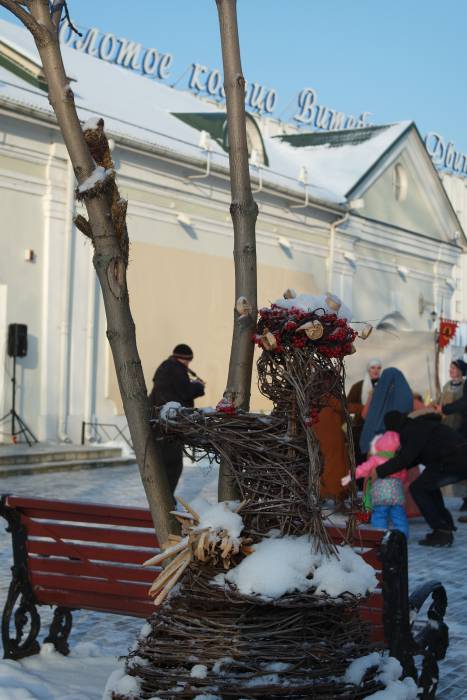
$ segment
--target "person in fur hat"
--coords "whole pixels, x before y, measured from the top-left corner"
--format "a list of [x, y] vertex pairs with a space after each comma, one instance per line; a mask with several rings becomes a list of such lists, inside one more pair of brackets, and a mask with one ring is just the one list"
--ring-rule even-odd
[[382, 372], [382, 361], [378, 358], [372, 358], [367, 364], [366, 370], [364, 378], [352, 385], [347, 396], [347, 407], [348, 411], [352, 416], [352, 429], [353, 441], [355, 452], [355, 459], [357, 463], [363, 460], [366, 456], [361, 453], [359, 446], [359, 442], [364, 422], [362, 415], [363, 409], [377, 384]]
[[[387, 529], [392, 523], [392, 528], [401, 531], [408, 539], [408, 520], [404, 505], [405, 501], [404, 484], [408, 478], [406, 468], [393, 473], [388, 478], [371, 480], [371, 523], [374, 528]], [[399, 433], [388, 430], [383, 434], [375, 437], [370, 446], [370, 457], [356, 468], [356, 478], [368, 478], [373, 470], [386, 462], [395, 455], [400, 446]], [[350, 481], [350, 474], [341, 480], [342, 485], [346, 486]]]

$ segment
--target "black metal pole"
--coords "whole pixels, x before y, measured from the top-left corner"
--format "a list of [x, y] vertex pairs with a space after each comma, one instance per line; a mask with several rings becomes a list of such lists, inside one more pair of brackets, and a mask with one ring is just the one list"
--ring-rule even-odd
[[15, 417], [16, 413], [15, 409], [16, 393], [16, 355], [14, 355], [13, 360], [13, 366], [12, 389], [12, 404], [11, 421], [12, 426], [11, 428], [12, 440], [14, 443], [15, 433]]

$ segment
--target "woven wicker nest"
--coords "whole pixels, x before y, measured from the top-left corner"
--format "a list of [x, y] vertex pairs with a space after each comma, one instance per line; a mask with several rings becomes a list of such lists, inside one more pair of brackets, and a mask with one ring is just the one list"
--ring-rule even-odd
[[[351, 699], [364, 697], [382, 687], [370, 671], [361, 687], [345, 683], [343, 677], [351, 659], [369, 652], [367, 627], [358, 616], [358, 597], [349, 595], [341, 601], [322, 596], [313, 598], [312, 593], [285, 596], [279, 601], [271, 602], [210, 585], [212, 574], [222, 570], [197, 563], [190, 566], [179, 590], [151, 619], [151, 631], [130, 654], [127, 661], [127, 673], [139, 679], [141, 700], [153, 698], [192, 698], [204, 694], [225, 698], [247, 699], [264, 698], [318, 699], [333, 698]], [[201, 678], [192, 671], [200, 666], [205, 667]], [[126, 696], [113, 693], [112, 700], [128, 700]]]

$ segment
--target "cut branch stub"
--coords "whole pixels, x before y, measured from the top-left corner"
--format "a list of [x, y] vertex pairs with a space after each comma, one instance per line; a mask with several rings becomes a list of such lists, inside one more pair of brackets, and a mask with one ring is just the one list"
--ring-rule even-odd
[[122, 258], [117, 257], [110, 260], [107, 267], [107, 278], [111, 292], [117, 299], [121, 299], [125, 297], [127, 293], [126, 278], [126, 265]]
[[74, 222], [77, 228], [88, 238], [92, 239], [92, 231], [91, 226], [88, 220], [83, 216], [79, 214], [75, 217]]
[[242, 296], [237, 299], [236, 305], [236, 309], [240, 317], [244, 317], [250, 315], [252, 311], [252, 306], [248, 301], [246, 297]]

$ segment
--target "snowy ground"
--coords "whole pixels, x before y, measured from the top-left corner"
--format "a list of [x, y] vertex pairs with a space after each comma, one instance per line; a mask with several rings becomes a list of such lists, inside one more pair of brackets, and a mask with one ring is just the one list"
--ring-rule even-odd
[[[101, 700], [107, 678], [118, 667], [118, 656], [125, 653], [133, 643], [144, 622], [139, 619], [81, 611], [73, 613], [74, 623], [70, 640], [72, 652], [68, 658], [57, 654], [47, 644], [39, 656], [17, 662], [0, 660], [0, 700]], [[413, 521], [411, 525], [409, 564], [411, 587], [424, 580], [440, 578], [447, 588], [449, 601], [447, 621], [450, 627], [451, 641], [447, 660], [441, 663], [441, 684], [438, 696], [441, 700], [467, 699], [467, 657], [465, 651], [467, 638], [467, 525], [460, 525], [454, 546], [450, 549], [427, 550], [415, 544], [427, 529], [422, 521]], [[127, 505], [145, 505], [145, 499], [136, 465], [109, 469], [101, 469], [11, 477], [0, 480], [0, 492]], [[180, 495], [188, 501], [199, 495], [214, 501], [217, 491], [217, 467], [185, 466], [179, 489]], [[0, 531], [0, 602], [3, 607], [10, 578], [11, 546], [9, 534]], [[44, 636], [50, 619], [50, 611], [41, 608]], [[451, 505], [456, 508], [459, 502], [453, 499]]]

